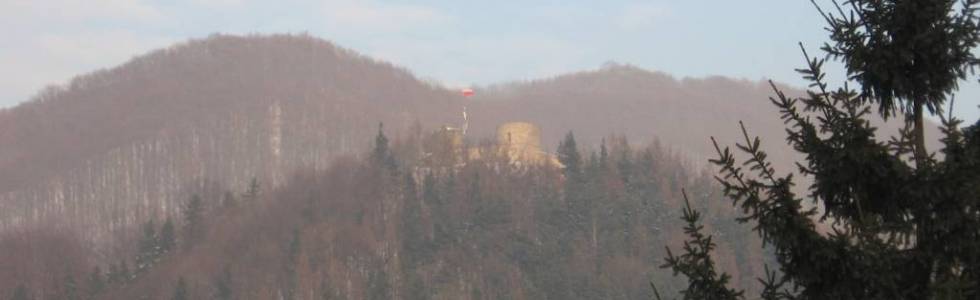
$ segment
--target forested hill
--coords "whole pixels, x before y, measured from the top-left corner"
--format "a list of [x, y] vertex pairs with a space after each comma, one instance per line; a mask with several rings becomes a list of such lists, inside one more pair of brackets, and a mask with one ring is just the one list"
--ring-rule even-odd
[[[301, 169], [324, 171], [337, 157], [365, 153], [380, 122], [392, 137], [430, 131], [443, 124], [460, 125], [464, 104], [470, 115], [470, 142], [488, 137], [501, 122], [530, 121], [542, 127], [544, 150], [554, 150], [562, 134], [574, 130], [581, 145], [595, 150], [604, 136], [619, 134], [641, 146], [657, 138], [663, 147], [679, 152], [678, 159], [701, 162], [710, 151], [709, 135], [728, 145], [742, 137], [736, 122], [744, 120], [752, 134], [760, 134], [778, 169], [788, 170], [790, 159], [783, 144], [782, 125], [767, 99], [771, 94], [765, 84], [721, 78], [675, 79], [668, 75], [620, 65], [546, 79], [475, 88], [477, 95], [466, 100], [453, 89], [420, 80], [407, 70], [366, 57], [317, 38], [303, 35], [212, 36], [147, 53], [119, 66], [80, 76], [64, 85], [46, 89], [24, 104], [0, 112], [0, 233], [11, 234], [39, 229], [56, 231], [71, 228], [67, 235], [78, 238], [96, 263], [134, 251], [128, 241], [136, 239], [144, 222], [180, 216], [190, 195], [202, 195], [203, 201], [216, 201], [224, 191], [243, 192], [254, 178], [270, 190], [289, 184], [290, 174]], [[893, 127], [879, 132], [894, 132]]]
[[[494, 124], [513, 119], [529, 121], [542, 124], [544, 145], [555, 146], [566, 131], [575, 131], [582, 144], [597, 145], [605, 135], [612, 133], [622, 134], [635, 141], [649, 142], [656, 137], [666, 146], [684, 153], [687, 158], [702, 163], [716, 154], [709, 138], [714, 136], [723, 146], [745, 141], [738, 122], [744, 123], [750, 135], [759, 135], [775, 166], [781, 172], [789, 172], [795, 169], [794, 161], [801, 159], [786, 145], [784, 126], [777, 109], [768, 99], [775, 95], [769, 81], [747, 81], [717, 76], [705, 78], [676, 78], [664, 73], [650, 71], [623, 64], [608, 63], [597, 70], [579, 72], [545, 79], [500, 84], [478, 91], [469, 108], [474, 132], [482, 134], [491, 132]], [[896, 134], [903, 124], [900, 117], [886, 123], [878, 119], [872, 121], [880, 127], [878, 134], [889, 136]], [[939, 135], [937, 127], [929, 127], [927, 135], [934, 138], [931, 149], [937, 148]], [[802, 91], [777, 83], [777, 87], [791, 95], [802, 95]]]
[[[666, 245], [679, 245], [684, 238], [678, 213], [683, 204], [681, 188], [693, 197], [692, 205], [712, 217], [705, 231], [715, 236], [718, 267], [732, 275], [733, 284], [756, 291], [764, 257], [756, 235], [734, 221], [734, 209], [719, 195], [710, 174], [690, 171], [675, 155], [656, 146], [631, 145], [623, 138], [611, 138], [597, 149], [580, 149], [567, 140], [559, 153], [565, 168], [554, 165], [515, 165], [508, 157], [495, 155], [493, 144], [482, 144], [482, 158], [464, 160], [461, 165], [446, 168], [432, 162], [451, 158], [420, 155], [418, 150], [444, 146], [415, 135], [357, 158], [342, 158], [323, 170], [300, 170], [281, 188], [269, 189], [256, 185], [247, 190], [186, 198], [184, 211], [174, 217], [145, 222], [139, 237], [124, 241], [128, 250], [107, 259], [91, 259], [71, 237], [58, 237], [58, 231], [34, 231], [40, 242], [29, 243], [15, 235], [0, 240], [0, 259], [10, 261], [11, 270], [30, 269], [38, 277], [1, 273], [1, 290], [22, 290], [47, 299], [63, 299], [71, 295], [101, 299], [645, 299], [653, 295], [648, 282], [655, 281], [663, 292], [673, 293], [685, 285], [661, 268]], [[49, 251], [38, 251], [37, 244], [65, 246], [62, 255], [51, 257]], [[31, 266], [32, 261], [56, 261], [57, 265]]]
[[31, 101], [0, 113], [0, 218], [3, 228], [53, 220], [94, 233], [93, 239], [106, 240], [108, 231], [133, 227], [141, 220], [177, 212], [176, 200], [208, 185], [229, 186], [241, 189], [254, 177], [272, 184], [280, 184], [288, 172], [302, 166], [325, 167], [336, 155], [364, 150], [379, 122], [384, 122], [392, 133], [404, 132], [414, 124], [430, 128], [457, 120], [460, 109], [454, 92], [418, 80], [406, 71], [308, 36], [230, 36], [218, 35], [151, 52], [121, 66], [78, 77], [65, 86], [47, 89]]

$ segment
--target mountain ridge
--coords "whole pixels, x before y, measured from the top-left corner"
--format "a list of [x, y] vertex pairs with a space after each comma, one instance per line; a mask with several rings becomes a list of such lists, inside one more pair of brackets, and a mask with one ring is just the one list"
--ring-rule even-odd
[[[478, 94], [468, 100], [449, 89], [419, 79], [406, 70], [307, 35], [213, 35], [205, 39], [193, 40], [137, 57], [120, 66], [79, 76], [63, 87], [46, 89], [31, 101], [0, 112], [0, 144], [12, 146], [0, 148], [0, 229], [53, 219], [98, 233], [136, 227], [142, 220], [176, 214], [187, 195], [217, 186], [241, 191], [253, 177], [274, 187], [286, 179], [286, 174], [300, 167], [324, 168], [338, 155], [362, 152], [369, 146], [380, 122], [392, 136], [410, 135], [446, 124], [459, 125], [464, 104], [470, 115], [470, 141], [492, 136], [497, 125], [511, 121], [530, 121], [541, 126], [544, 149], [552, 149], [566, 132], [573, 130], [586, 149], [595, 149], [610, 134], [619, 134], [640, 145], [655, 139], [697, 163], [714, 154], [707, 137], [714, 136], [724, 145], [741, 141], [741, 133], [735, 126], [743, 119], [751, 134], [761, 136], [777, 167], [792, 168], [793, 154], [784, 146], [782, 124], [767, 98], [773, 93], [766, 84], [725, 78], [683, 79], [630, 66], [614, 66], [552, 77], [478, 89]], [[108, 235], [90, 238], [108, 241]]]

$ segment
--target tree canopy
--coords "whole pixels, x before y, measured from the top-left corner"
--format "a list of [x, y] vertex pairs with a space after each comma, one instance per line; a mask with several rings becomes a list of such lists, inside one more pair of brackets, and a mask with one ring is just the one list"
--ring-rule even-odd
[[[735, 151], [714, 143], [718, 157], [710, 161], [721, 170], [717, 177], [728, 197], [744, 212], [739, 221], [752, 223], [779, 263], [778, 272], [767, 272], [762, 297], [766, 299], [972, 299], [980, 296], [980, 210], [980, 152], [975, 139], [976, 128], [959, 129], [961, 121], [942, 115], [942, 105], [977, 62], [973, 54], [978, 38], [976, 7], [980, 1], [872, 1], [854, 0], [835, 5], [837, 14], [824, 13], [833, 42], [822, 47], [828, 58], [812, 58], [804, 51], [808, 67], [798, 70], [811, 84], [805, 97], [789, 97], [774, 85], [775, 95], [771, 100], [779, 109], [786, 128], [788, 144], [806, 157], [796, 170], [813, 181], [803, 196], [794, 191], [794, 173], [780, 173], [772, 167], [758, 137], [752, 138], [743, 124], [744, 142], [737, 144]], [[665, 266], [687, 276], [690, 283], [684, 298], [740, 299], [744, 296], [726, 288], [726, 274], [716, 274], [704, 252], [710, 251], [710, 239], [696, 230], [689, 230], [684, 255], [669, 256]], [[887, 118], [898, 106], [911, 120], [899, 138], [883, 141], [869, 121], [876, 105], [878, 114]], [[922, 106], [942, 121], [943, 147], [940, 158], [925, 151]], [[827, 59], [841, 59], [852, 81], [831, 90], [821, 69]], [[685, 219], [691, 228], [698, 228], [696, 214], [685, 211]], [[749, 157], [738, 163], [736, 151]]]

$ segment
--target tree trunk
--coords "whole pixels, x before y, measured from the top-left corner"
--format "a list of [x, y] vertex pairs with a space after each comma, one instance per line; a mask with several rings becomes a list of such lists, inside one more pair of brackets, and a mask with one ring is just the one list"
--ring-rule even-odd
[[917, 168], [922, 168], [926, 162], [928, 155], [925, 142], [924, 125], [923, 103], [915, 103], [914, 108], [914, 127], [913, 131], [914, 145], [914, 156]]

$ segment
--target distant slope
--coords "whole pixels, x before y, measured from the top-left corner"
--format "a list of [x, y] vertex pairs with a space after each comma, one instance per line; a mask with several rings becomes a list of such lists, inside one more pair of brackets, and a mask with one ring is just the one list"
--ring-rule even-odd
[[[759, 135], [763, 140], [764, 148], [776, 163], [777, 171], [786, 172], [794, 171], [792, 162], [799, 158], [785, 142], [785, 127], [776, 108], [769, 100], [775, 93], [768, 82], [740, 80], [720, 77], [678, 79], [663, 73], [649, 71], [627, 65], [609, 65], [600, 69], [558, 76], [553, 78], [505, 84], [479, 91], [470, 105], [471, 125], [478, 134], [488, 134], [494, 125], [506, 120], [523, 120], [541, 124], [544, 144], [554, 148], [565, 133], [572, 130], [585, 145], [596, 147], [603, 137], [611, 133], [624, 135], [637, 143], [649, 142], [655, 137], [667, 147], [680, 151], [696, 162], [703, 163], [715, 153], [709, 137], [715, 137], [722, 147], [745, 141], [738, 123], [743, 121], [751, 136]], [[892, 120], [885, 124], [879, 121], [879, 134], [894, 135], [902, 123], [898, 120]], [[790, 95], [803, 95], [800, 90], [777, 84], [780, 89]], [[928, 136], [939, 138], [938, 130], [932, 130]]]
[[127, 227], [145, 218], [174, 212], [189, 191], [207, 182], [241, 188], [254, 176], [266, 184], [279, 182], [287, 171], [298, 166], [324, 166], [335, 154], [356, 152], [366, 147], [381, 121], [394, 133], [418, 121], [429, 127], [456, 117], [452, 92], [419, 81], [406, 71], [308, 36], [254, 36], [242, 37], [218, 35], [148, 53], [121, 66], [78, 77], [65, 87], [47, 89], [33, 100], [0, 113], [0, 175], [0, 222], [6, 226], [53, 218], [80, 228], [95, 226], [104, 229]]
[[602, 135], [621, 134], [638, 144], [656, 137], [665, 145], [700, 163], [712, 152], [708, 137], [715, 136], [726, 145], [739, 140], [738, 120], [744, 120], [751, 133], [762, 136], [778, 167], [788, 172], [792, 156], [783, 142], [783, 127], [767, 98], [773, 93], [766, 84], [720, 78], [678, 80], [664, 74], [622, 65], [535, 81], [478, 89], [477, 96], [465, 102], [454, 91], [418, 80], [410, 72], [308, 36], [238, 36], [216, 35], [148, 53], [117, 67], [81, 76], [62, 87], [47, 89], [27, 103], [0, 112], [0, 222], [0, 228], [53, 220], [84, 230], [90, 239], [107, 241], [147, 219], [175, 213], [190, 193], [227, 188], [240, 191], [253, 176], [266, 185], [279, 186], [291, 171], [304, 166], [323, 168], [340, 153], [360, 153], [369, 145], [380, 121], [391, 136], [409, 133], [416, 122], [427, 130], [442, 124], [458, 124], [463, 104], [468, 107], [472, 140], [490, 136], [496, 126], [505, 121], [532, 121], [542, 126], [545, 147], [553, 149], [562, 134], [572, 129], [586, 147], [596, 148]]
[[[190, 127], [207, 128], [202, 122], [225, 119], [227, 113], [243, 113], [251, 117], [263, 113], [276, 102], [284, 106], [306, 106], [303, 110], [311, 114], [312, 105], [330, 103], [322, 117], [348, 118], [373, 130], [378, 121], [404, 121], [405, 115], [422, 116], [437, 120], [430, 111], [417, 109], [424, 102], [440, 103], [432, 107], [445, 107], [451, 95], [444, 90], [420, 82], [406, 71], [334, 46], [324, 41], [304, 36], [257, 36], [241, 37], [217, 35], [204, 40], [195, 40], [140, 56], [121, 66], [77, 77], [65, 86], [48, 88], [28, 102], [0, 114], [0, 143], [6, 146], [0, 149], [0, 192], [32, 183], [65, 169], [76, 167], [86, 160], [115, 148], [153, 137], [162, 131]], [[362, 120], [356, 116], [370, 114], [370, 120]], [[331, 123], [346, 123], [332, 118]]]

